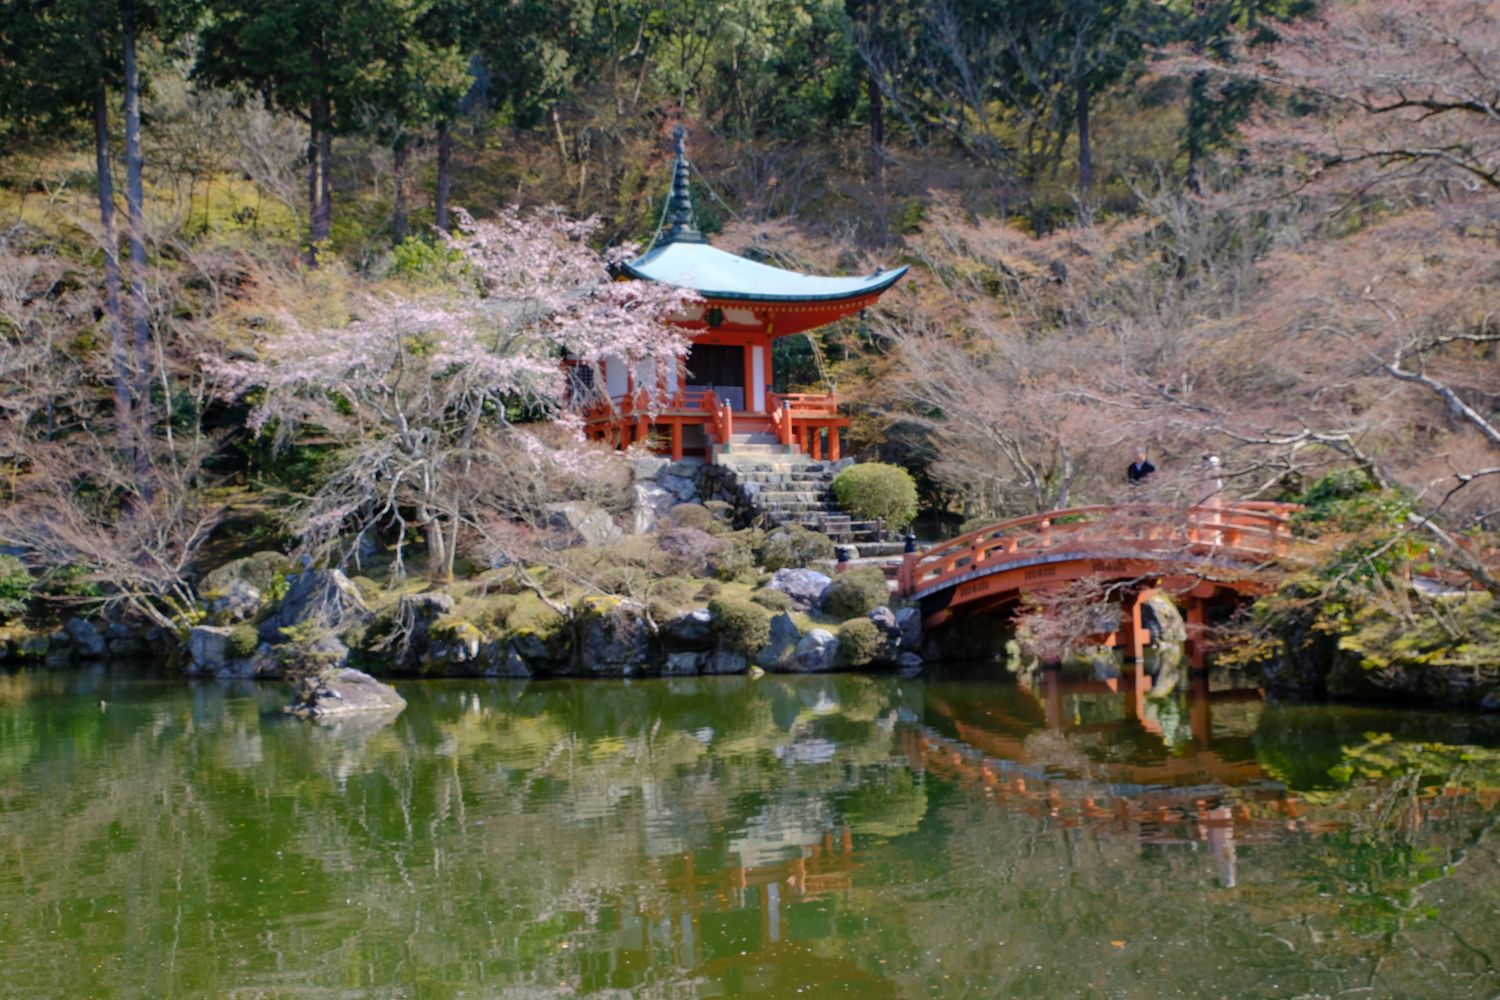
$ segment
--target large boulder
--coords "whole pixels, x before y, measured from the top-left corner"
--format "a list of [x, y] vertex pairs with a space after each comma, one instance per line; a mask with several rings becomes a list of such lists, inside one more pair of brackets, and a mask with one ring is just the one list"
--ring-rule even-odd
[[664, 674], [670, 676], [690, 676], [702, 673], [709, 654], [699, 651], [672, 652], [666, 657], [663, 670]]
[[667, 621], [662, 627], [661, 633], [664, 646], [669, 650], [702, 652], [711, 648], [714, 642], [713, 616], [707, 607], [692, 610]]
[[466, 666], [478, 660], [483, 643], [482, 635], [476, 626], [467, 621], [459, 619], [449, 619], [439, 622], [429, 629], [427, 637], [427, 648], [422, 661], [424, 672], [433, 673], [450, 672], [453, 668], [464, 667], [464, 673], [472, 673], [473, 669]]
[[749, 668], [749, 661], [745, 654], [739, 652], [716, 648], [707, 658], [702, 668], [704, 673], [711, 674], [732, 674], [745, 673]]
[[208, 594], [227, 591], [234, 581], [243, 581], [262, 594], [271, 591], [292, 569], [291, 561], [282, 553], [266, 550], [223, 564], [205, 575], [201, 582], [200, 592]]
[[821, 604], [823, 594], [831, 583], [833, 578], [814, 570], [803, 568], [785, 568], [776, 571], [768, 587], [786, 594], [791, 599], [795, 608], [801, 611], [816, 610]]
[[810, 630], [798, 643], [791, 663], [793, 671], [801, 673], [820, 673], [832, 670], [837, 662], [838, 650], [838, 640], [834, 635], [826, 630], [818, 628]]
[[1142, 605], [1142, 625], [1151, 632], [1153, 641], [1157, 643], [1184, 643], [1187, 638], [1186, 626], [1178, 609], [1169, 599], [1160, 594], [1156, 594]]
[[315, 619], [336, 630], [370, 619], [371, 614], [355, 585], [338, 569], [308, 569], [292, 577], [286, 596], [277, 610], [262, 623], [259, 630], [261, 639], [275, 644], [284, 640], [283, 630]]
[[533, 668], [520, 654], [511, 642], [493, 641], [483, 645], [480, 654], [480, 658], [484, 664], [483, 673], [488, 676], [525, 679], [533, 677]]
[[[142, 656], [151, 650], [147, 637], [135, 631], [122, 623], [113, 623], [105, 629], [110, 657], [125, 658]], [[157, 651], [160, 652], [161, 643], [156, 643]]]
[[654, 662], [652, 636], [642, 605], [634, 602], [624, 601], [613, 603], [601, 598], [585, 602], [579, 613], [577, 658], [587, 674], [628, 675], [639, 672]]
[[634, 480], [638, 483], [654, 480], [671, 464], [670, 459], [666, 457], [647, 454], [632, 456], [627, 459], [631, 469]]
[[787, 669], [796, 652], [797, 646], [802, 637], [800, 629], [788, 613], [782, 612], [772, 617], [770, 624], [770, 639], [756, 654], [754, 664], [767, 670], [777, 671]]
[[231, 624], [250, 620], [257, 614], [261, 606], [263, 598], [262, 592], [245, 579], [232, 579], [209, 603], [209, 612], [215, 621], [224, 624]]
[[632, 503], [631, 530], [633, 534], [648, 534], [656, 531], [662, 520], [678, 501], [674, 495], [656, 484], [647, 482], [635, 484], [632, 488]]
[[692, 527], [673, 527], [660, 533], [657, 542], [658, 548], [672, 557], [678, 572], [693, 575], [707, 574], [709, 565], [725, 546], [724, 542], [704, 530]]
[[75, 652], [81, 659], [96, 659], [104, 657], [108, 650], [107, 639], [92, 622], [82, 619], [76, 618], [67, 622], [65, 627], [72, 639]]
[[899, 609], [895, 614], [895, 622], [900, 634], [899, 642], [901, 649], [915, 651], [920, 649], [923, 637], [923, 626], [921, 612], [916, 606]]
[[607, 511], [595, 504], [580, 502], [551, 503], [544, 507], [547, 526], [561, 535], [572, 545], [601, 546], [617, 541], [622, 537], [622, 532]]
[[227, 626], [195, 626], [189, 631], [188, 644], [190, 661], [188, 669], [188, 673], [208, 676], [217, 676], [229, 659], [228, 649], [232, 628]]
[[[402, 595], [387, 619], [383, 614], [368, 631], [369, 648], [372, 653], [389, 659], [390, 669], [401, 672], [416, 671], [428, 665], [433, 641], [432, 631], [435, 624], [453, 614], [455, 606], [452, 596], [442, 592], [432, 591]], [[450, 651], [445, 650], [437, 656], [438, 661], [444, 659]]]
[[673, 465], [656, 476], [657, 485], [673, 496], [677, 502], [686, 503], [699, 501], [699, 492], [695, 478], [677, 465]]
[[286, 707], [285, 712], [305, 718], [323, 718], [358, 713], [383, 713], [394, 715], [405, 707], [405, 700], [391, 687], [361, 671], [345, 667], [324, 672]]

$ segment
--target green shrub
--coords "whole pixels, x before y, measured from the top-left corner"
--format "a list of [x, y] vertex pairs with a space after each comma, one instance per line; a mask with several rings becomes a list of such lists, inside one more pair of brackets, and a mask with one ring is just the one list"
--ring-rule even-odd
[[798, 525], [788, 525], [777, 528], [766, 537], [760, 548], [760, 562], [765, 569], [773, 571], [784, 568], [805, 567], [816, 561], [833, 559], [835, 554], [833, 541], [826, 535]]
[[862, 617], [849, 620], [840, 625], [837, 632], [838, 644], [838, 660], [840, 664], [848, 666], [864, 666], [871, 662], [879, 650], [882, 643], [882, 638], [879, 628], [869, 618]]
[[682, 503], [672, 507], [666, 517], [671, 527], [690, 528], [709, 533], [718, 525], [711, 511], [700, 504]]
[[713, 599], [708, 606], [714, 622], [714, 632], [721, 647], [737, 652], [751, 654], [769, 642], [771, 614], [765, 609], [753, 603], [734, 597], [724, 596]]
[[241, 659], [251, 656], [259, 646], [259, 638], [257, 630], [254, 626], [247, 624], [240, 624], [232, 627], [226, 641], [226, 653], [230, 658]]
[[701, 599], [697, 596], [700, 591], [701, 581], [684, 577], [666, 577], [656, 582], [651, 588], [648, 605], [651, 616], [658, 623], [663, 622], [692, 607], [700, 606]]
[[915, 481], [907, 471], [899, 467], [883, 463], [863, 463], [847, 468], [834, 479], [832, 488], [839, 505], [855, 517], [863, 519], [881, 518], [891, 530], [900, 530], [910, 524], [917, 513], [917, 494]]
[[488, 635], [498, 634], [506, 629], [520, 604], [519, 596], [508, 594], [494, 594], [479, 598], [465, 604], [468, 616], [482, 633]]
[[862, 566], [835, 575], [824, 596], [823, 611], [832, 616], [844, 619], [849, 619], [865, 615], [878, 606], [887, 605], [892, 598], [883, 572], [876, 567]]
[[716, 537], [725, 544], [709, 558], [708, 568], [718, 580], [731, 581], [754, 578], [756, 570], [753, 545], [758, 539], [755, 532], [748, 531], [725, 533]]
[[97, 582], [87, 579], [89, 572], [84, 566], [70, 564], [48, 570], [45, 574], [38, 590], [44, 595], [51, 597], [89, 598], [102, 596], [103, 590]]
[[437, 285], [454, 282], [463, 271], [463, 257], [460, 251], [428, 239], [412, 236], [405, 239], [393, 248], [390, 272], [393, 276], [402, 277], [416, 285]]
[[26, 567], [19, 559], [9, 555], [0, 555], [0, 622], [7, 621], [20, 617], [25, 611], [34, 587], [34, 581]]
[[752, 594], [751, 601], [773, 612], [789, 611], [793, 605], [791, 598], [783, 592], [763, 587]]

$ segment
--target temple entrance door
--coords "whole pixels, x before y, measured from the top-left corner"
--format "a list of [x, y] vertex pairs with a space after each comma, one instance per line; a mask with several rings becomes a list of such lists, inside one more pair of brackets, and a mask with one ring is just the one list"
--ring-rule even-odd
[[730, 402], [735, 411], [745, 410], [745, 352], [742, 346], [694, 344], [691, 349], [686, 362], [688, 374], [687, 385], [693, 388], [712, 388], [718, 396]]

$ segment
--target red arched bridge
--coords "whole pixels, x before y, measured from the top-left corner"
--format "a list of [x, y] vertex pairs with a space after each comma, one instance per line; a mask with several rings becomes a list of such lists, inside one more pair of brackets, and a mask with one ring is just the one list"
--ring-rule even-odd
[[1207, 606], [1269, 592], [1281, 578], [1280, 563], [1296, 555], [1297, 543], [1290, 534], [1290, 516], [1300, 508], [1293, 504], [1227, 500], [1183, 509], [1148, 505], [1100, 505], [1052, 511], [1000, 522], [905, 557], [898, 574], [897, 593], [920, 604], [927, 628], [938, 627], [956, 616], [998, 613], [1012, 608], [1026, 594], [1061, 589], [1080, 580], [1124, 584], [1116, 589], [1130, 617], [1100, 637], [1107, 644], [1133, 647], [1137, 656], [1148, 639], [1140, 621], [1140, 607], [1158, 588], [1170, 592], [1183, 605], [1194, 662], [1201, 661], [1201, 633]]

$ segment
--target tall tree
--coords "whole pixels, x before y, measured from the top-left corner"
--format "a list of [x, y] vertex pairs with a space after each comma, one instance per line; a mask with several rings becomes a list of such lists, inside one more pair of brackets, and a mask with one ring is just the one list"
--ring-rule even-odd
[[357, 71], [353, 81], [363, 116], [378, 138], [392, 146], [394, 173], [393, 237], [397, 243], [405, 238], [408, 224], [408, 164], [411, 145], [421, 133], [451, 119], [473, 80], [468, 71], [469, 57], [454, 38], [458, 33], [452, 19], [463, 12], [457, 4], [431, 0], [412, 2], [381, 2], [368, 5], [366, 12], [370, 57]]
[[308, 259], [315, 262], [318, 248], [328, 240], [331, 230], [333, 192], [332, 145], [335, 134], [355, 126], [350, 107], [354, 80], [369, 54], [367, 30], [371, 5], [347, 0], [209, 0], [206, 22], [199, 38], [195, 77], [211, 84], [247, 90], [259, 96], [269, 106], [295, 115], [308, 126], [307, 183], [309, 213]]
[[[3, 11], [7, 31], [0, 35], [0, 112], [11, 129], [21, 134], [65, 136], [81, 134], [84, 121], [92, 124], [104, 278], [104, 312], [111, 348], [116, 424], [121, 446], [136, 457], [138, 475], [144, 485], [149, 471], [143, 439], [149, 402], [151, 312], [146, 293], [146, 261], [140, 103], [143, 86], [139, 56], [142, 40], [155, 34], [175, 35], [191, 22], [195, 12], [192, 0], [58, 0], [9, 0]], [[123, 100], [130, 285], [130, 329], [123, 306], [110, 110], [112, 95], [119, 92]]]
[[1312, 8], [1312, 0], [1169, 0], [1160, 7], [1165, 15], [1159, 25], [1158, 41], [1183, 46], [1198, 59], [1188, 76], [1184, 126], [1180, 148], [1186, 157], [1186, 185], [1194, 194], [1202, 191], [1202, 164], [1210, 152], [1232, 139], [1251, 111], [1262, 88], [1251, 74], [1218, 72], [1203, 60], [1215, 60], [1228, 65], [1276, 40], [1275, 24], [1307, 14]]

